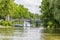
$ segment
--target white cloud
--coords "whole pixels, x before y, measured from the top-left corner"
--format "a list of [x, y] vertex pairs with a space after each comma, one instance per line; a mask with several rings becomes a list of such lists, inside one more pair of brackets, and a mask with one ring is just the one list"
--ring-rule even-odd
[[40, 13], [40, 11], [39, 7], [41, 4], [42, 0], [15, 0], [15, 1], [17, 4], [21, 4], [25, 6], [27, 8], [28, 8], [30, 12], [35, 13]]

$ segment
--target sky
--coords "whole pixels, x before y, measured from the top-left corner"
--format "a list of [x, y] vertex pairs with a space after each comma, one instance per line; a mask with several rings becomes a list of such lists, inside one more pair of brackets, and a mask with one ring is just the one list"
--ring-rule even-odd
[[16, 0], [14, 1], [18, 4], [20, 4], [24, 5], [25, 8], [29, 8], [27, 9], [32, 13], [36, 13], [41, 14], [40, 11], [41, 9], [39, 7], [41, 4], [42, 0]]

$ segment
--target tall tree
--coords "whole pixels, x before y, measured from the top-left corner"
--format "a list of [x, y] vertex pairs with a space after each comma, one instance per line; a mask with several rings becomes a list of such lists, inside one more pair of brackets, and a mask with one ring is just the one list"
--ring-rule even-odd
[[0, 17], [6, 18], [7, 15], [10, 15], [14, 13], [13, 11], [14, 9], [13, 4], [14, 6], [14, 0], [2, 0], [0, 3]]
[[60, 27], [60, 11], [59, 13], [60, 9], [60, 6], [59, 8], [60, 4], [59, 5], [60, 1], [60, 0], [43, 0], [42, 3], [41, 10], [42, 8], [42, 18], [43, 24], [44, 26], [49, 27], [54, 30], [58, 29], [59, 30], [58, 28], [60, 28], [59, 25]]

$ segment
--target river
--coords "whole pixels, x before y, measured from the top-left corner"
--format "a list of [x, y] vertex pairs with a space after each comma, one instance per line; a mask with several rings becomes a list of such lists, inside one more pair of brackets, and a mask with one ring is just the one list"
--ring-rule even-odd
[[44, 33], [44, 31], [43, 27], [37, 28], [31, 28], [27, 27], [25, 28], [19, 27], [15, 27], [13, 28], [0, 28], [0, 40], [60, 40], [60, 34], [56, 34], [54, 33], [55, 34], [51, 33], [53, 34], [48, 33]]
[[28, 27], [24, 29], [19, 27], [15, 27], [17, 28], [1, 28], [0, 31], [0, 40], [44, 40], [43, 35], [43, 28], [42, 27], [38, 28], [28, 28]]

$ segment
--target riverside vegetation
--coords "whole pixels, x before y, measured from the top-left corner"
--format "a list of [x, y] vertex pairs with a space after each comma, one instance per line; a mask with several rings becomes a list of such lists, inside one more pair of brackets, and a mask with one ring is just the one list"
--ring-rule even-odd
[[[28, 11], [29, 10], [22, 5], [21, 4], [19, 5], [14, 2], [16, 0], [0, 0], [0, 20], [3, 20], [1, 21], [0, 21], [0, 25], [7, 26], [7, 25], [10, 26], [15, 23], [19, 23], [17, 22], [13, 22], [10, 20], [17, 19], [23, 19], [21, 18], [26, 19], [31, 19], [40, 18], [40, 15], [38, 14], [34, 14]], [[20, 21], [20, 23], [21, 23], [21, 22]]]
[[43, 23], [43, 25], [46, 29], [52, 33], [52, 32], [56, 33], [60, 33], [60, 0], [42, 0], [41, 11], [42, 12], [41, 19]]

